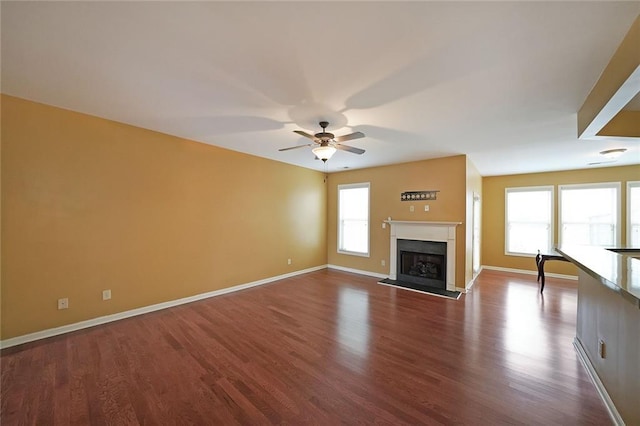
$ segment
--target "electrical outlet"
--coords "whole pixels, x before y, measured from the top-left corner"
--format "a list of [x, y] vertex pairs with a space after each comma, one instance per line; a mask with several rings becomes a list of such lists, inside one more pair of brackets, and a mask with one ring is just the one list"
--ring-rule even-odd
[[111, 299], [111, 290], [109, 289], [105, 290], [103, 290], [102, 295], [102, 301]]
[[385, 259], [381, 260], [381, 266], [385, 266], [386, 265], [386, 261], [384, 260]]
[[68, 309], [69, 305], [69, 301], [68, 298], [60, 298], [62, 299], [58, 299], [58, 310]]
[[415, 209], [413, 205], [411, 206], [410, 206], [409, 210], [411, 211], [409, 212], [414, 212]]
[[425, 205], [424, 207], [424, 211], [427, 212], [429, 211], [429, 205]]
[[287, 264], [290, 265], [292, 264], [292, 260], [290, 258], [287, 260]]

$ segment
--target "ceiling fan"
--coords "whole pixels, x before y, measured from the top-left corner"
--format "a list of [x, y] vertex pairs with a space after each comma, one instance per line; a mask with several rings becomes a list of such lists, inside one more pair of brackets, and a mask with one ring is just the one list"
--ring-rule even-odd
[[295, 130], [294, 132], [302, 136], [312, 139], [314, 143], [286, 148], [280, 149], [278, 151], [284, 151], [296, 149], [304, 147], [313, 146], [312, 152], [316, 155], [317, 158], [325, 162], [335, 153], [337, 149], [357, 154], [363, 154], [366, 150], [341, 144], [341, 142], [365, 137], [365, 135], [361, 132], [355, 132], [350, 134], [337, 137], [333, 134], [325, 131], [329, 124], [327, 121], [322, 121], [318, 123], [322, 129], [322, 131], [313, 135], [301, 130]]

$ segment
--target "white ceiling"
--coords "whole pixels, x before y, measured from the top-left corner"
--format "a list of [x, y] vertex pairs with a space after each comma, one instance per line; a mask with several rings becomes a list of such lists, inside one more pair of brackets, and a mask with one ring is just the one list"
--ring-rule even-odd
[[640, 10], [640, 2], [125, 2], [1, 2], [2, 92], [12, 95], [312, 169], [326, 170], [307, 148], [278, 153], [278, 149], [309, 142], [291, 131], [319, 132], [318, 120], [331, 121], [329, 131], [339, 135], [361, 130], [367, 137], [346, 143], [367, 150], [362, 156], [340, 151], [327, 163], [329, 172], [462, 154], [467, 154], [483, 176], [582, 168], [601, 160], [598, 151], [625, 146], [629, 151], [612, 165], [640, 164], [640, 145], [631, 141], [578, 141], [576, 114]]

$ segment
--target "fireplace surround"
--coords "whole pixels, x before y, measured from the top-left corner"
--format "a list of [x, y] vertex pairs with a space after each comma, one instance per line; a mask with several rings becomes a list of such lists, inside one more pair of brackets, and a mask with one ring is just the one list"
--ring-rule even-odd
[[[390, 220], [385, 222], [390, 224], [390, 279], [403, 281], [407, 279], [406, 275], [424, 275], [431, 280], [435, 274], [440, 283], [430, 281], [429, 285], [451, 291], [456, 291], [455, 281], [456, 251], [456, 226], [462, 222], [437, 222], [415, 221], [400, 221]], [[409, 243], [408, 249], [402, 249], [408, 246], [401, 240], [407, 240], [415, 242], [427, 242], [434, 243], [431, 247], [433, 253], [423, 256], [435, 256], [433, 257], [414, 257], [411, 262], [415, 261], [413, 273], [403, 274], [401, 268], [402, 257], [398, 253], [399, 240], [402, 251], [406, 253], [416, 253], [420, 255], [420, 248], [416, 252], [414, 243]], [[446, 265], [438, 271], [438, 265]]]

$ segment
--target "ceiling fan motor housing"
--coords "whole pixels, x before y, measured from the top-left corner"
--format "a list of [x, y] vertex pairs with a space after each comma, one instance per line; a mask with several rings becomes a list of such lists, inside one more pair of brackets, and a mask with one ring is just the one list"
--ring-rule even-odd
[[325, 132], [322, 132], [315, 134], [315, 137], [323, 141], [327, 140], [331, 140], [334, 139], [334, 135], [331, 133]]

